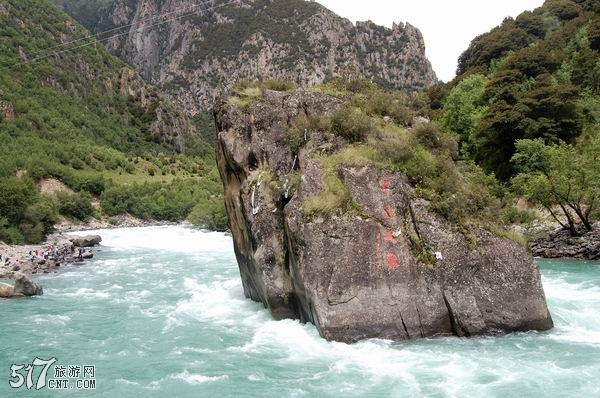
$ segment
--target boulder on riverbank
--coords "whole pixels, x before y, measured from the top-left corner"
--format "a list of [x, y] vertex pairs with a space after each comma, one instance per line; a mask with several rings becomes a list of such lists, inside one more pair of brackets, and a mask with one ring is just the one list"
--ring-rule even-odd
[[0, 283], [0, 297], [5, 298], [11, 298], [28, 296], [43, 295], [43, 290], [42, 286], [33, 282], [29, 277], [22, 273], [18, 272], [14, 274], [15, 283], [14, 286], [8, 285], [10, 284]]
[[560, 229], [550, 233], [542, 238], [538, 239], [531, 243], [531, 249], [534, 256], [546, 258], [568, 258], [586, 260], [600, 260], [600, 223], [596, 223], [592, 231], [582, 231], [580, 236], [573, 237], [569, 231], [564, 229]]
[[215, 110], [218, 132], [218, 165], [225, 190], [225, 201], [245, 295], [267, 307], [276, 319], [291, 318], [313, 323], [325, 339], [347, 342], [368, 338], [380, 338], [396, 340], [445, 335], [469, 336], [531, 330], [546, 330], [554, 326], [546, 304], [539, 271], [527, 249], [511, 240], [499, 237], [483, 229], [473, 228], [467, 234], [433, 211], [426, 200], [418, 198], [405, 176], [368, 164], [357, 167], [338, 165], [334, 176], [342, 182], [354, 211], [334, 211], [326, 216], [306, 217], [305, 203], [318, 197], [327, 185], [326, 172], [317, 158], [325, 153], [331, 155], [348, 145], [342, 139], [330, 144], [317, 131], [302, 135], [305, 147], [295, 156], [285, 138], [291, 123], [301, 115], [319, 115], [330, 112], [341, 105], [341, 100], [320, 94], [306, 92], [282, 93], [265, 90], [263, 97], [248, 110], [239, 109], [225, 99], [218, 101]]
[[87, 235], [85, 236], [78, 236], [70, 238], [70, 240], [76, 248], [77, 247], [92, 247], [97, 245], [101, 243], [102, 239], [99, 235]]

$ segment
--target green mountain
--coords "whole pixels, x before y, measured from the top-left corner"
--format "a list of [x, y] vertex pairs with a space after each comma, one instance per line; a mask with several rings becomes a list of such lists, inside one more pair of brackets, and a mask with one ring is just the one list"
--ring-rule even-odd
[[448, 94], [443, 112], [443, 123], [460, 136], [465, 151], [488, 170], [493, 171], [502, 179], [509, 179], [516, 171], [511, 161], [517, 140], [541, 138], [548, 143], [566, 142], [573, 143], [596, 119], [589, 119], [594, 112], [600, 90], [600, 3], [594, 0], [547, 0], [543, 6], [531, 12], [525, 12], [514, 19], [508, 18], [499, 26], [475, 39], [459, 59], [458, 77], [443, 90]]
[[[0, 143], [0, 242], [40, 241], [50, 229], [59, 211], [69, 217], [84, 218], [93, 213], [90, 201], [92, 195], [98, 198], [103, 208], [95, 211], [113, 215], [127, 211], [146, 218], [179, 219], [186, 218], [201, 196], [207, 198], [219, 192], [219, 185], [207, 183], [196, 189], [189, 186], [201, 179], [218, 180], [212, 161], [213, 151], [201, 138], [192, 122], [152, 86], [146, 84], [136, 72], [101, 46], [84, 39], [90, 33], [48, 0], [2, 0], [0, 4]], [[41, 195], [38, 189], [39, 183], [50, 178], [57, 179], [73, 191], [67, 194]]]
[[507, 183], [514, 193], [545, 209], [548, 214], [574, 235], [593, 229], [593, 221], [600, 218], [600, 168], [598, 164], [600, 157], [600, 3], [596, 0], [549, 0], [533, 11], [523, 13], [514, 19], [508, 18], [498, 27], [474, 39], [469, 48], [460, 56], [457, 79], [447, 85], [436, 87], [429, 92], [434, 115], [446, 130], [454, 133], [459, 140], [463, 158], [472, 159]]

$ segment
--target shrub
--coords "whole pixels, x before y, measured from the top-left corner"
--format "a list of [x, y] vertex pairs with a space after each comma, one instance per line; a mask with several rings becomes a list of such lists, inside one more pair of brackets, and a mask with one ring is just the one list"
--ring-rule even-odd
[[509, 205], [504, 208], [500, 216], [502, 221], [506, 224], [516, 224], [525, 225], [530, 224], [536, 220], [536, 215], [533, 211], [527, 210], [520, 210], [515, 206]]
[[403, 126], [409, 126], [415, 116], [415, 112], [408, 106], [408, 100], [401, 94], [393, 94], [381, 91], [374, 91], [361, 98], [362, 97], [355, 97], [355, 102], [357, 102], [359, 107], [365, 111], [368, 115], [372, 116], [391, 117], [394, 121], [396, 123]]
[[349, 106], [344, 106], [333, 114], [331, 117], [331, 132], [337, 135], [345, 138], [352, 143], [356, 142], [365, 141], [370, 134], [374, 131], [374, 126], [370, 117], [369, 117], [359, 109]]
[[455, 139], [454, 139], [449, 135], [444, 133], [433, 123], [427, 123], [417, 127], [412, 130], [412, 133], [417, 142], [433, 152], [444, 153], [455, 159], [458, 157], [458, 145]]
[[77, 191], [85, 191], [93, 195], [101, 195], [105, 188], [106, 182], [104, 178], [101, 174], [94, 174], [92, 175], [78, 176], [74, 176], [64, 181], [69, 187]]
[[227, 102], [231, 105], [236, 107], [240, 109], [243, 113], [249, 113], [251, 108], [252, 102], [253, 101], [249, 98], [245, 97], [244, 98], [236, 96], [234, 96], [229, 98]]
[[228, 229], [228, 220], [223, 201], [223, 198], [212, 197], [212, 198], [203, 199], [194, 207], [188, 217], [188, 221], [195, 225], [215, 231], [224, 231]]
[[90, 194], [85, 192], [72, 194], [70, 193], [65, 193], [61, 192], [56, 195], [59, 213], [64, 216], [75, 220], [84, 221], [94, 214], [94, 210], [91, 203], [91, 198]]
[[296, 84], [290, 81], [285, 80], [281, 79], [271, 79], [273, 80], [268, 80], [264, 82], [263, 83], [263, 87], [270, 90], [279, 91], [291, 91], [296, 89]]
[[25, 242], [32, 244], [42, 242], [49, 233], [51, 233], [58, 218], [58, 216], [55, 204], [51, 198], [42, 195], [37, 202], [29, 206], [24, 214], [24, 219], [20, 226]]

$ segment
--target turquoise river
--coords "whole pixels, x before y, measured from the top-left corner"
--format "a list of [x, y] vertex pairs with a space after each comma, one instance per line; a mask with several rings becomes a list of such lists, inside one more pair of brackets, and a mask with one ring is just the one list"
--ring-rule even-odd
[[[58, 273], [35, 278], [44, 286], [45, 295], [36, 298], [0, 301], [0, 397], [383, 397], [600, 397], [600, 264], [562, 261], [540, 261], [545, 289], [556, 327], [546, 333], [520, 333], [503, 337], [430, 339], [400, 343], [372, 340], [349, 345], [321, 340], [313, 325], [303, 325], [293, 320], [273, 321], [261, 305], [244, 299], [230, 236], [177, 226], [97, 231], [103, 238], [103, 243], [93, 260], [82, 266], [72, 266]], [[33, 388], [10, 388], [11, 365], [31, 364], [35, 357], [46, 360], [56, 358], [56, 362], [48, 368], [47, 381], [55, 379], [56, 366], [94, 366], [96, 390], [36, 388], [35, 384], [42, 367], [34, 366], [32, 374]]]

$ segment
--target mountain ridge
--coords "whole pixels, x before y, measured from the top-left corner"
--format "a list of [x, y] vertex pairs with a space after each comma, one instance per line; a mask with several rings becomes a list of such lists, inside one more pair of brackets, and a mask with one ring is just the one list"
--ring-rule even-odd
[[[192, 116], [211, 107], [214, 91], [218, 87], [228, 90], [238, 81], [248, 79], [286, 79], [303, 86], [315, 85], [342, 73], [347, 64], [353, 64], [358, 72], [383, 87], [392, 89], [419, 90], [431, 86], [438, 80], [425, 54], [425, 46], [420, 30], [409, 24], [394, 24], [391, 29], [377, 25], [370, 21], [353, 23], [337, 15], [318, 3], [299, 0], [246, 0], [233, 2], [217, 1], [211, 10], [200, 15], [189, 15], [176, 20], [177, 10], [188, 10], [199, 2], [187, 0], [111, 0], [86, 3], [79, 0], [55, 0], [68, 12], [95, 33], [142, 21], [139, 25], [130, 26], [128, 34], [107, 41], [108, 49], [133, 66], [149, 81], [158, 86]], [[140, 31], [135, 29], [156, 23], [146, 19], [171, 12], [172, 21]], [[95, 13], [95, 19], [89, 16]]]

